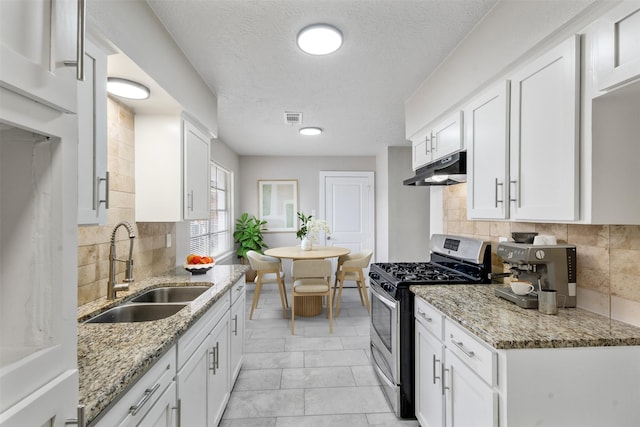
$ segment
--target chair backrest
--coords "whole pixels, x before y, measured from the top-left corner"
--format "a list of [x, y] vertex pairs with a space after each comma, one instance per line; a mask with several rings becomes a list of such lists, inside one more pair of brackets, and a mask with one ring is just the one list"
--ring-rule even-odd
[[373, 254], [373, 250], [364, 250], [357, 253], [346, 255], [347, 258], [342, 261], [342, 266], [346, 268], [366, 268], [369, 264], [370, 261]]
[[328, 260], [294, 260], [292, 266], [292, 276], [297, 279], [302, 278], [325, 278], [331, 276], [331, 262]]
[[251, 250], [246, 253], [249, 262], [252, 269], [257, 271], [264, 270], [276, 270], [281, 268], [281, 260], [278, 258], [268, 256], [261, 254], [256, 251]]

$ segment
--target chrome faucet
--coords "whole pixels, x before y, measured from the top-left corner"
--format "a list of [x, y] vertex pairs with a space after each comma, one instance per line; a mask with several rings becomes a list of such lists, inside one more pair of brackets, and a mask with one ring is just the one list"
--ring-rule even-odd
[[[114, 228], [111, 235], [109, 261], [109, 278], [107, 288], [107, 299], [111, 300], [115, 299], [117, 291], [127, 291], [129, 288], [129, 283], [134, 282], [133, 273], [133, 245], [135, 234], [131, 225], [128, 222], [124, 221], [117, 224]], [[116, 256], [115, 240], [117, 229], [122, 226], [126, 227], [129, 234], [130, 243], [129, 256], [128, 260], [118, 259]], [[116, 261], [125, 262], [126, 266], [124, 283], [120, 284], [116, 284]]]

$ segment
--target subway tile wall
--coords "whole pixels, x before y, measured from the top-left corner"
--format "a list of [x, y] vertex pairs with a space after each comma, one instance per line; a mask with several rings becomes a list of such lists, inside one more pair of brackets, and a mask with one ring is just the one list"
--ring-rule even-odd
[[[121, 221], [127, 221], [134, 227], [136, 234], [134, 242], [134, 279], [139, 280], [163, 273], [176, 265], [176, 253], [174, 244], [171, 248], [166, 248], [166, 235], [171, 234], [175, 243], [175, 223], [135, 223], [134, 112], [114, 99], [108, 98], [108, 169], [110, 173], [110, 207], [108, 211], [106, 224], [99, 226], [78, 226], [78, 304], [82, 305], [105, 296], [109, 272], [109, 263], [108, 259], [111, 234], [114, 226]], [[128, 257], [129, 243], [128, 235], [123, 229], [119, 229], [116, 238], [116, 251], [119, 258]], [[120, 283], [124, 277], [124, 263], [117, 263], [118, 279]]]
[[620, 320], [640, 326], [640, 225], [587, 225], [509, 222], [505, 221], [479, 221], [467, 220], [466, 208], [467, 184], [446, 187], [443, 192], [444, 223], [443, 228], [445, 233], [471, 236], [491, 241], [493, 254], [492, 261], [494, 271], [505, 271], [502, 263], [495, 253], [500, 236], [510, 237], [512, 231], [533, 231], [543, 234], [555, 235], [558, 242], [574, 244], [577, 248], [577, 264], [578, 306], [618, 320]]

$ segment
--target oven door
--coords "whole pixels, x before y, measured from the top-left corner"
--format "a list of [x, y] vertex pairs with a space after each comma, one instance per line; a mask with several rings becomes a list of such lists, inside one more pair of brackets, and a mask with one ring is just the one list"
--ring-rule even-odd
[[378, 284], [370, 280], [371, 297], [371, 325], [370, 329], [371, 341], [371, 354], [374, 367], [383, 385], [383, 389], [394, 411], [398, 414], [399, 408], [399, 374], [400, 370], [399, 363], [399, 303], [388, 295]]

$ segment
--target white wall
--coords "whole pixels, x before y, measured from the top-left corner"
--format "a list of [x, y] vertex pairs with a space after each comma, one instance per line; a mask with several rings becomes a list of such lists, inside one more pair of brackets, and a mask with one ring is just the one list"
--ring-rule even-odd
[[[258, 212], [258, 188], [257, 184], [258, 180], [298, 179], [298, 210], [310, 214], [312, 210], [319, 212], [319, 171], [376, 171], [375, 157], [279, 157], [257, 156], [240, 156], [240, 173], [239, 185], [242, 190], [239, 198], [236, 202], [236, 219], [243, 211], [257, 216]], [[299, 243], [294, 232], [266, 232], [264, 241], [271, 247], [284, 246], [292, 246]]]

